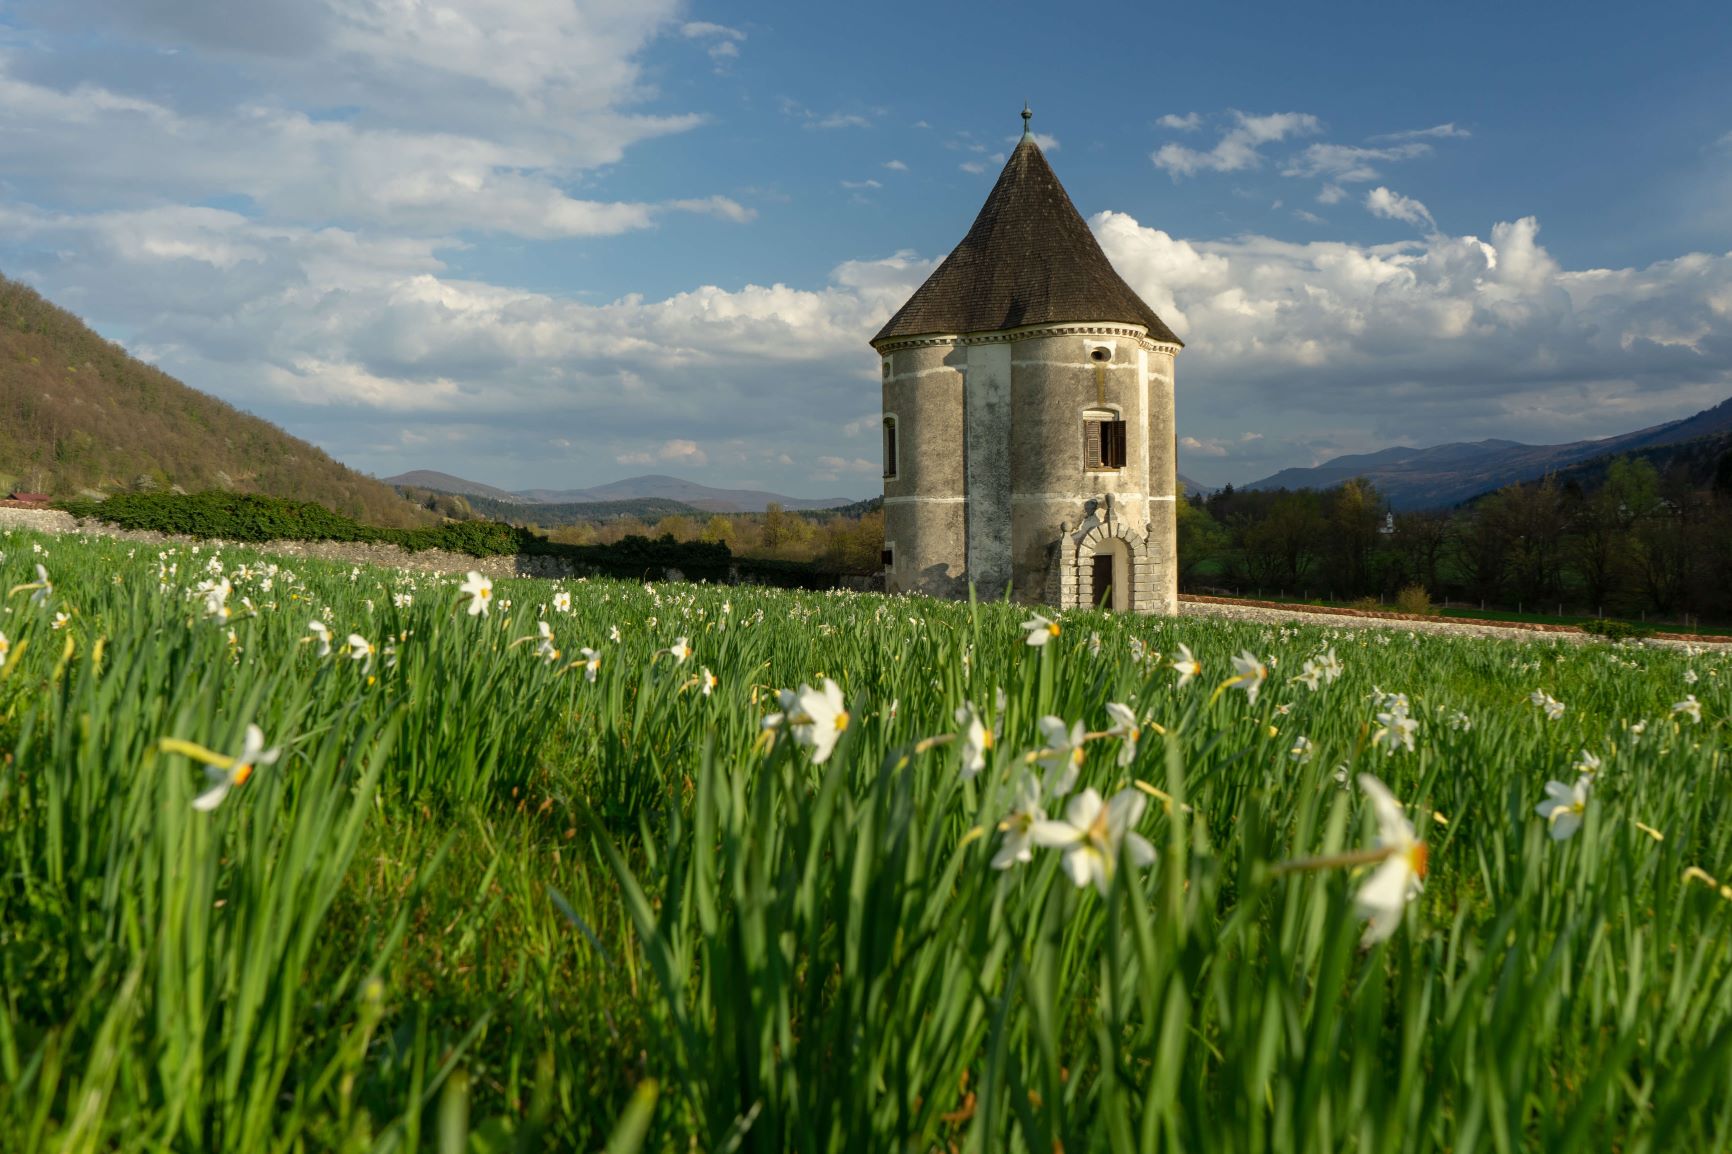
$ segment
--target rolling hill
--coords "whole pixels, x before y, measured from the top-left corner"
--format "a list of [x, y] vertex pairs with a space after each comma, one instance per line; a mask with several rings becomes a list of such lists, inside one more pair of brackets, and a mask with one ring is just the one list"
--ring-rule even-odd
[[548, 529], [585, 522], [602, 522], [632, 516], [652, 525], [666, 516], [685, 515], [701, 522], [711, 516], [710, 512], [679, 502], [658, 498], [574, 503], [530, 502], [514, 495], [511, 501], [501, 501], [478, 495], [470, 495], [465, 498], [477, 515], [493, 520]]
[[1732, 434], [1732, 399], [1693, 416], [1608, 438], [1554, 445], [1532, 445], [1506, 440], [1455, 443], [1423, 448], [1396, 447], [1372, 453], [1338, 457], [1314, 467], [1288, 469], [1244, 486], [1249, 489], [1326, 489], [1360, 476], [1374, 482], [1398, 511], [1453, 506], [1488, 491], [1598, 459]]
[[[762, 512], [772, 502], [789, 511], [829, 509], [855, 504], [858, 499], [847, 497], [804, 499], [759, 490], [714, 488], [668, 475], [637, 476], [586, 489], [534, 489], [509, 492], [477, 482], [429, 470], [416, 470], [385, 479], [387, 483], [495, 500], [560, 505], [654, 501], [676, 503], [687, 508], [678, 511], [719, 512], [723, 513]], [[522, 516], [532, 518], [537, 514], [526, 512]]]
[[567, 503], [597, 501], [613, 501], [654, 498], [676, 501], [712, 512], [761, 512], [771, 503], [777, 503], [787, 510], [822, 509], [852, 504], [857, 498], [846, 497], [803, 499], [757, 490], [716, 488], [665, 475], [643, 475], [586, 489], [572, 490], [521, 490], [518, 495], [536, 501]]
[[82, 491], [180, 487], [188, 491], [223, 489], [316, 501], [369, 524], [415, 527], [438, 519], [401, 498], [390, 486], [349, 469], [319, 449], [262, 420], [192, 388], [132, 356], [23, 284], [0, 277], [0, 495], [14, 487], [66, 496]]
[[491, 486], [434, 470], [415, 470], [384, 479], [384, 483], [401, 487], [411, 487], [516, 505], [529, 504], [527, 499], [517, 494]]

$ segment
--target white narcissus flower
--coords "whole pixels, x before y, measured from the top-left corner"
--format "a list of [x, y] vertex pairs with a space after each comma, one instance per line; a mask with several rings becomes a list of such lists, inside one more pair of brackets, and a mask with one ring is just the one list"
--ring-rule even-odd
[[572, 605], [571, 595], [568, 591], [560, 590], [553, 595], [553, 605], [556, 611], [563, 613], [570, 613]]
[[393, 603], [396, 608], [401, 609], [406, 609], [412, 607], [413, 602], [413, 598], [411, 594], [403, 592], [397, 592], [393, 594]]
[[587, 647], [582, 647], [579, 651], [585, 673], [585, 680], [592, 683], [596, 681], [601, 663], [601, 656], [599, 652]]
[[1536, 814], [1548, 820], [1551, 837], [1555, 840], [1567, 839], [1580, 828], [1584, 820], [1588, 794], [1592, 784], [1592, 775], [1582, 774], [1573, 786], [1555, 780], [1547, 781], [1545, 788], [1547, 798], [1536, 806]]
[[1032, 860], [1032, 830], [1035, 825], [1047, 820], [1047, 814], [1041, 804], [1041, 789], [1037, 778], [1033, 774], [1023, 773], [1017, 791], [1017, 800], [1013, 809], [997, 826], [1004, 836], [999, 849], [990, 862], [991, 868], [1001, 870]]
[[8, 656], [11, 648], [11, 643], [7, 638], [3, 632], [0, 632], [0, 663], [4, 663]]
[[226, 622], [232, 613], [226, 602], [232, 591], [232, 584], [225, 578], [217, 581], [207, 581], [200, 584], [196, 590], [204, 598], [204, 613], [207, 619]]
[[1692, 721], [1699, 724], [1702, 718], [1700, 703], [1692, 693], [1683, 700], [1673, 705], [1671, 710], [1675, 714], [1683, 714], [1689, 716]]
[[1326, 652], [1307, 662], [1307, 666], [1314, 667], [1317, 672], [1326, 684], [1335, 682], [1344, 672], [1344, 666], [1331, 646]]
[[621, 635], [617, 625], [611, 625], [609, 632], [609, 637], [611, 642], [618, 643], [621, 639]]
[[242, 751], [224, 765], [206, 764], [208, 788], [194, 799], [193, 806], [198, 811], [212, 811], [223, 801], [231, 788], [242, 785], [248, 780], [258, 765], [273, 764], [280, 755], [280, 749], [265, 749], [265, 739], [261, 729], [256, 725], [249, 724], [246, 730]]
[[1541, 689], [1536, 689], [1530, 696], [1530, 701], [1537, 707], [1541, 709], [1550, 720], [1559, 720], [1563, 716], [1566, 707], [1559, 701]]
[[1309, 761], [1314, 753], [1314, 745], [1308, 737], [1302, 735], [1297, 738], [1289, 751], [1289, 756], [1292, 760], [1302, 763]]
[[957, 723], [961, 728], [961, 774], [964, 780], [972, 778], [985, 768], [988, 756], [994, 747], [996, 736], [994, 730], [985, 725], [972, 703], [966, 703], [956, 709], [954, 716]]
[[1200, 663], [1186, 644], [1180, 643], [1178, 657], [1170, 664], [1181, 675], [1175, 687], [1180, 689], [1203, 671]]
[[1410, 717], [1403, 708], [1396, 708], [1376, 714], [1380, 727], [1373, 736], [1373, 744], [1386, 746], [1386, 752], [1391, 753], [1404, 748], [1411, 753], [1415, 748], [1415, 735], [1419, 726], [1418, 721]]
[[1227, 686], [1242, 689], [1247, 693], [1248, 703], [1255, 705], [1261, 686], [1268, 676], [1267, 666], [1247, 649], [1231, 659], [1236, 675], [1227, 682]]
[[711, 695], [719, 683], [717, 678], [708, 667], [702, 667], [698, 680], [698, 685], [702, 694], [707, 697]]
[[675, 658], [676, 664], [681, 664], [692, 655], [692, 651], [685, 636], [678, 637], [674, 644], [666, 651]]
[[1427, 867], [1427, 847], [1416, 835], [1401, 806], [1383, 783], [1371, 774], [1360, 773], [1357, 780], [1369, 797], [1378, 829], [1375, 846], [1389, 852], [1355, 896], [1356, 910], [1370, 921], [1361, 943], [1368, 946], [1389, 937], [1399, 925], [1405, 905], [1422, 890]]
[[841, 735], [848, 727], [850, 716], [844, 707], [842, 691], [832, 679], [825, 678], [819, 690], [803, 683], [798, 690], [780, 690], [779, 695], [782, 711], [768, 716], [762, 722], [763, 728], [772, 729], [786, 726], [798, 743], [813, 747], [813, 764], [821, 764], [828, 759]]
[[536, 652], [543, 660], [550, 663], [559, 660], [561, 654], [555, 644], [553, 632], [546, 620], [538, 621], [538, 642]]
[[376, 650], [373, 644], [361, 635], [352, 633], [348, 636], [346, 645], [349, 658], [354, 661], [364, 661], [363, 674], [371, 671]]
[[1055, 797], [1066, 795], [1074, 786], [1085, 755], [1086, 729], [1081, 720], [1068, 727], [1061, 718], [1049, 715], [1040, 719], [1038, 725], [1046, 741], [1046, 747], [1037, 754], [1037, 760], [1047, 767], [1046, 780], [1042, 783], [1046, 792]]
[[471, 616], [488, 614], [493, 595], [492, 581], [477, 571], [472, 570], [467, 573], [465, 581], [459, 586], [459, 592], [467, 602], [467, 612]]
[[1122, 790], [1106, 803], [1092, 786], [1068, 801], [1063, 820], [1033, 822], [1029, 836], [1035, 844], [1064, 850], [1064, 867], [1079, 888], [1092, 883], [1100, 894], [1106, 895], [1122, 849], [1134, 867], [1152, 863], [1156, 854], [1149, 842], [1133, 830], [1146, 804], [1146, 798], [1133, 787]]
[[821, 688], [817, 689], [802, 685], [797, 697], [801, 716], [794, 719], [791, 728], [796, 740], [813, 747], [813, 764], [822, 764], [828, 759], [841, 735], [848, 726], [851, 717], [844, 707], [844, 698], [839, 686], [831, 679], [825, 678]]
[[1597, 774], [1602, 766], [1602, 761], [1598, 756], [1589, 751], [1584, 749], [1572, 767], [1580, 774], [1585, 775]]
[[330, 656], [332, 651], [330, 630], [324, 623], [318, 620], [309, 621], [308, 629], [319, 646], [318, 655], [321, 659]]
[[1021, 628], [1026, 632], [1025, 643], [1031, 646], [1040, 647], [1061, 634], [1061, 625], [1035, 613], [1029, 620], [1022, 623]]
[[1110, 702], [1104, 707], [1114, 724], [1105, 732], [1122, 738], [1117, 761], [1120, 767], [1129, 767], [1135, 760], [1140, 739], [1141, 730], [1134, 712], [1130, 707], [1118, 702]]
[[[35, 582], [16, 586], [9, 590], [8, 596], [25, 591], [33, 591], [28, 603], [34, 606], [45, 604], [53, 596], [53, 586], [43, 564], [36, 563], [34, 567], [37, 579]], [[38, 545], [35, 550], [40, 554], [41, 550]]]
[[69, 615], [63, 611], [56, 612], [51, 624], [51, 628], [57, 631], [63, 628], [70, 620]]

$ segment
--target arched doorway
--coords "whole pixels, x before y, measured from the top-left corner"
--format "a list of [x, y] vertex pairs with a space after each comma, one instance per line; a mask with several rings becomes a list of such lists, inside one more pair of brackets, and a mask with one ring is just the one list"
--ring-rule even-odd
[[1092, 555], [1078, 560], [1086, 561], [1090, 592], [1089, 604], [1093, 607], [1106, 611], [1122, 613], [1132, 611], [1133, 563], [1129, 547], [1123, 539], [1115, 536], [1105, 536], [1094, 542]]

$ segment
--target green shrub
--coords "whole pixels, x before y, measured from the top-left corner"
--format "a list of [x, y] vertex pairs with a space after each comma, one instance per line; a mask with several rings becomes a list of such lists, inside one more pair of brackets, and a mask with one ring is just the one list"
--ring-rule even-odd
[[1655, 631], [1649, 626], [1620, 620], [1600, 618], [1584, 622], [1581, 626], [1582, 631], [1612, 641], [1641, 639], [1653, 636]]
[[1412, 584], [1401, 589], [1396, 598], [1395, 607], [1398, 612], [1406, 614], [1428, 616], [1437, 614], [1439, 610], [1432, 602], [1424, 585]]
[[480, 556], [520, 553], [534, 537], [526, 529], [494, 522], [454, 522], [414, 529], [390, 528], [363, 524], [314, 502], [211, 490], [193, 494], [131, 492], [116, 494], [100, 501], [78, 499], [61, 502], [60, 507], [80, 517], [92, 517], [126, 529], [250, 543], [280, 540], [325, 541], [395, 544], [410, 551], [442, 550]]
[[628, 536], [616, 544], [579, 546], [553, 542], [524, 528], [493, 521], [460, 521], [414, 529], [386, 528], [363, 524], [316, 503], [218, 491], [190, 494], [121, 492], [101, 501], [77, 499], [58, 503], [76, 516], [93, 518], [127, 529], [258, 544], [276, 540], [323, 541], [394, 544], [412, 552], [439, 550], [480, 557], [524, 554], [562, 558], [595, 575], [634, 580], [659, 579], [670, 569], [693, 581], [721, 582], [736, 579], [783, 587], [821, 589], [836, 587], [836, 574], [806, 562], [735, 558], [726, 542]]

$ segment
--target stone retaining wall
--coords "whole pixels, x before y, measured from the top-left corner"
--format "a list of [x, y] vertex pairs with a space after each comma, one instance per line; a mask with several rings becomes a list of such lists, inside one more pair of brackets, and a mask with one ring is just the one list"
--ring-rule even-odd
[[[0, 507], [0, 529], [24, 529], [53, 534], [79, 533], [137, 542], [154, 548], [200, 546], [208, 549], [245, 548], [280, 558], [310, 558], [348, 565], [370, 565], [431, 574], [459, 574], [474, 570], [494, 579], [515, 577], [570, 578], [591, 573], [592, 569], [564, 557], [521, 554], [483, 557], [438, 550], [411, 551], [386, 543], [281, 540], [262, 543], [232, 542], [214, 538], [194, 538], [151, 531], [127, 530], [93, 519], [80, 520], [63, 511], [8, 508]], [[684, 574], [674, 568], [657, 568], [645, 571], [643, 578], [658, 581], [685, 581]]]
[[79, 527], [76, 519], [64, 511], [49, 509], [34, 509], [13, 506], [0, 508], [0, 529], [24, 529], [57, 534], [75, 531]]

